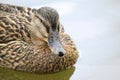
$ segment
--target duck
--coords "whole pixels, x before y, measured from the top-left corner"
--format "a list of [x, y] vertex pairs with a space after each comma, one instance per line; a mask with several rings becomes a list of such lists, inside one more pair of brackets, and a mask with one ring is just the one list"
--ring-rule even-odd
[[0, 3], [0, 67], [3, 67], [21, 71], [31, 72], [38, 73], [45, 73], [56, 72], [67, 69], [71, 67], [76, 63], [79, 56], [78, 53], [78, 51], [74, 42], [69, 35], [65, 32], [64, 27], [61, 23], [59, 17], [59, 13], [53, 8], [45, 6], [38, 9], [13, 5]]

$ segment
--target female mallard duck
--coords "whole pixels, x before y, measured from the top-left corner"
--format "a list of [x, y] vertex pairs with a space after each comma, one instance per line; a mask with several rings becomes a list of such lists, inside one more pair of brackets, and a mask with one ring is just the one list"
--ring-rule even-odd
[[41, 73], [48, 72], [54, 72], [66, 69], [72, 66], [77, 60], [78, 56], [78, 52], [75, 46], [75, 45], [69, 36], [69, 35], [64, 32], [64, 29], [59, 20], [59, 16], [56, 10], [53, 9], [49, 7], [43, 7], [39, 9], [35, 9], [27, 8], [16, 6], [5, 4], [0, 4], [0, 65], [1, 67], [5, 67], [13, 69], [18, 70], [33, 72]]

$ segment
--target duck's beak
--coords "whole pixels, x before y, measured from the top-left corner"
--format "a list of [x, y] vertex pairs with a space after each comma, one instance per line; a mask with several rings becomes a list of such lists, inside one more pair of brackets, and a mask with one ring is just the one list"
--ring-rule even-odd
[[65, 51], [62, 44], [61, 44], [58, 34], [55, 32], [53, 32], [49, 37], [48, 42], [50, 46], [52, 51], [56, 54], [61, 57], [65, 55], [66, 52]]

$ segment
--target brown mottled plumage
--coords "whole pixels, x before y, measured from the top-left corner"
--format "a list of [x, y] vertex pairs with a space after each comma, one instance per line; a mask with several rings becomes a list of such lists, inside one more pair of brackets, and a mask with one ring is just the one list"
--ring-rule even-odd
[[59, 20], [59, 16], [56, 10], [53, 9], [49, 7], [43, 7], [39, 9], [34, 9], [16, 6], [6, 4], [2, 4], [1, 2], [0, 7], [0, 65], [1, 67], [5, 67], [13, 69], [18, 70], [33, 72], [41, 73], [48, 72], [54, 72], [66, 69], [72, 66], [77, 60], [78, 56], [78, 52], [75, 46], [75, 45], [69, 36], [69, 35], [64, 32], [64, 29]]

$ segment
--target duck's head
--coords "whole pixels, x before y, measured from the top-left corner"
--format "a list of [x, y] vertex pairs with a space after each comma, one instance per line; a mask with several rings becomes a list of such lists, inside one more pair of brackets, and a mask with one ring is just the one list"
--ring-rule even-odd
[[36, 17], [33, 24], [35, 25], [35, 30], [34, 28], [35, 33], [40, 40], [43, 40], [43, 44], [40, 42], [39, 44], [39, 39], [36, 44], [39, 45], [44, 45], [44, 44], [49, 46], [53, 53], [54, 53], [61, 57], [65, 55], [66, 52], [65, 51], [62, 44], [61, 43], [59, 36], [60, 28], [59, 15], [55, 9], [48, 7], [43, 7], [39, 9], [38, 9], [35, 14]]

